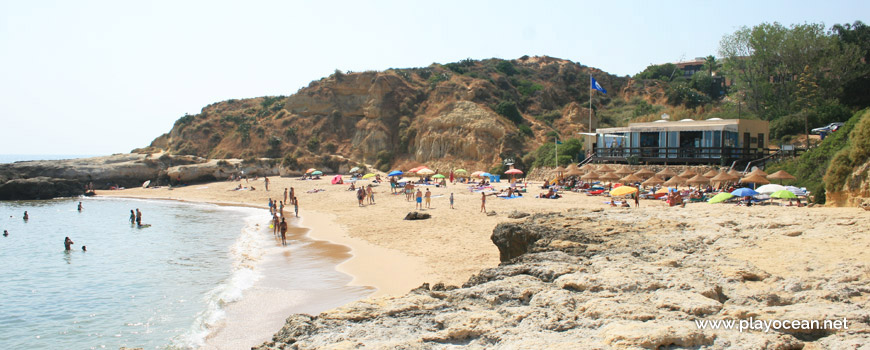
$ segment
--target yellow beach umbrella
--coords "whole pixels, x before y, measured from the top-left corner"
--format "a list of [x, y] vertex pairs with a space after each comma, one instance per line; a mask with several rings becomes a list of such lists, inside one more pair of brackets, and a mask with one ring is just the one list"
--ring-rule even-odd
[[610, 195], [613, 196], [622, 196], [634, 193], [635, 193], [639, 190], [637, 188], [630, 186], [620, 186], [610, 191]]

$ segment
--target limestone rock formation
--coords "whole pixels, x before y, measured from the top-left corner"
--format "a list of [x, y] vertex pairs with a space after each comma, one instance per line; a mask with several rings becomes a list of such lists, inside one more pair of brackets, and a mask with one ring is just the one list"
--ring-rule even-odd
[[[637, 220], [636, 211], [572, 211], [566, 213], [533, 215], [522, 221], [499, 224], [491, 238], [501, 253], [502, 265], [477, 273], [461, 287], [425, 284], [404, 296], [362, 300], [313, 316], [291, 315], [279, 333], [256, 349], [381, 348], [438, 349], [448, 348], [621, 349], [697, 348], [709, 349], [809, 349], [858, 348], [870, 342], [870, 313], [868, 306], [870, 266], [843, 262], [836, 270], [787, 277], [768, 272], [747, 261], [734, 258], [732, 250], [759, 240], [759, 235], [800, 239], [781, 235], [788, 227], [769, 228], [750, 235], [753, 223], [736, 223], [728, 218], [695, 224], [664, 219]], [[819, 328], [762, 330], [715, 329], [703, 322], [812, 319], [844, 319], [850, 328], [836, 330]]]

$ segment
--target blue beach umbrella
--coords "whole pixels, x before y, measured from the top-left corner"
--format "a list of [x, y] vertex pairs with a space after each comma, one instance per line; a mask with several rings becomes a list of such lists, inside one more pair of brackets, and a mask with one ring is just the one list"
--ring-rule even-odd
[[754, 196], [758, 194], [756, 191], [749, 188], [740, 188], [736, 190], [731, 192], [732, 195], [740, 197], [750, 196]]
[[388, 173], [388, 176], [398, 176], [403, 175], [403, 172], [399, 170], [395, 170]]
[[483, 177], [488, 177], [493, 176], [493, 175], [487, 172], [482, 173], [480, 176]]

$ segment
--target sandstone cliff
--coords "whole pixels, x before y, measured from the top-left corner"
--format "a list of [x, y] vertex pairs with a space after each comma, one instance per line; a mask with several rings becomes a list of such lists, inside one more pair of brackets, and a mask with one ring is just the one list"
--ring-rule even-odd
[[323, 157], [340, 156], [352, 165], [367, 163], [386, 170], [395, 165], [410, 162], [430, 164], [434, 161], [455, 166], [487, 169], [507, 158], [518, 159], [548, 139], [547, 133], [558, 132], [565, 138], [575, 137], [576, 132], [588, 130], [589, 108], [589, 73], [612, 93], [593, 95], [594, 108], [605, 108], [614, 99], [652, 94], [648, 99], [654, 103], [664, 103], [657, 82], [635, 82], [561, 59], [525, 56], [516, 60], [469, 60], [443, 65], [437, 63], [425, 68], [391, 69], [383, 72], [337, 73], [312, 83], [291, 96], [264, 97], [220, 102], [207, 106], [198, 114], [181, 117], [168, 133], [156, 138], [143, 152], [167, 151], [177, 155], [193, 155], [210, 159], [267, 157], [286, 159], [288, 167], [302, 169], [309, 167], [338, 167]]
[[[572, 211], [559, 214], [536, 214], [524, 221], [499, 224], [491, 237], [501, 253], [502, 265], [480, 272], [461, 287], [425, 285], [404, 296], [359, 301], [315, 316], [291, 315], [279, 333], [257, 349], [389, 348], [420, 349], [468, 348], [551, 349], [701, 348], [706, 349], [825, 349], [858, 348], [870, 343], [870, 282], [870, 267], [859, 257], [822, 261], [792, 274], [791, 261], [781, 261], [775, 256], [784, 244], [794, 245], [803, 240], [823, 239], [832, 231], [816, 226], [849, 225], [860, 232], [869, 228], [867, 223], [848, 218], [832, 217], [824, 224], [805, 219], [783, 224], [729, 217], [700, 221], [655, 218], [655, 209]], [[816, 328], [763, 330], [700, 329], [697, 322], [724, 320], [747, 321], [845, 319], [849, 328], [837, 330]], [[773, 246], [762, 249], [760, 242]]]

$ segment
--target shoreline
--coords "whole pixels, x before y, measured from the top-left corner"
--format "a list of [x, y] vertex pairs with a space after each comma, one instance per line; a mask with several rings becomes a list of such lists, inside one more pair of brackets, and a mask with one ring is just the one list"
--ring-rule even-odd
[[[425, 282], [418, 272], [426, 269], [420, 257], [413, 257], [397, 250], [381, 247], [348, 235], [348, 228], [338, 223], [336, 215], [313, 210], [309, 210], [298, 218], [290, 217], [291, 229], [295, 228], [306, 229], [305, 235], [314, 241], [323, 241], [347, 247], [351, 256], [336, 266], [336, 271], [349, 275], [352, 279], [349, 285], [375, 288], [375, 292], [368, 297], [393, 296], [401, 295]], [[97, 196], [117, 198], [165, 200], [193, 203], [205, 203], [223, 206], [232, 206], [267, 210], [269, 209], [249, 203], [175, 198], [169, 197], [139, 196], [126, 194], [122, 195], [114, 195], [109, 191], [97, 191]], [[372, 271], [379, 271], [390, 270], [391, 274], [379, 274]], [[264, 220], [267, 225], [269, 220]]]

